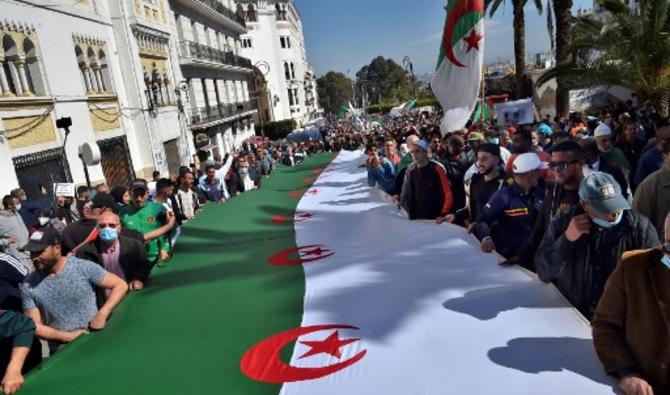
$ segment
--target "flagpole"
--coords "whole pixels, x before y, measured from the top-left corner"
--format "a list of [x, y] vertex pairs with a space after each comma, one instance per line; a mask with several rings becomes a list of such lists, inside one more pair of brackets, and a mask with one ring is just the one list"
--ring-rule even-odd
[[485, 87], [486, 89], [485, 82], [485, 69], [483, 66], [482, 68], [481, 90], [482, 94], [482, 103], [481, 114], [480, 125], [484, 125], [485, 114], [484, 112], [486, 108], [485, 97]]

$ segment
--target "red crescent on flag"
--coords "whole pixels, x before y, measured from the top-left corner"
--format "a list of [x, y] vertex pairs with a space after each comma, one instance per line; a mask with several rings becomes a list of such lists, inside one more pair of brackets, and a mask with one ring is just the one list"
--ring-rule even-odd
[[[327, 258], [335, 254], [324, 245], [308, 245], [289, 249], [280, 252], [272, 256], [268, 260], [269, 264], [276, 266], [290, 266], [308, 263]], [[297, 253], [299, 258], [293, 258], [289, 256]]]
[[350, 359], [331, 365], [315, 368], [301, 368], [290, 365], [281, 360], [280, 353], [283, 348], [303, 335], [327, 330], [340, 329], [360, 329], [355, 327], [346, 325], [320, 325], [293, 329], [279, 333], [260, 342], [244, 353], [240, 365], [242, 372], [252, 379], [261, 382], [279, 384], [283, 383], [318, 379], [340, 371], [360, 361], [366, 354], [368, 350], [363, 350]]
[[306, 212], [296, 212], [292, 213], [283, 215], [276, 215], [271, 218], [271, 223], [276, 224], [287, 223], [291, 221], [287, 217], [293, 217], [293, 222], [302, 222], [312, 218], [313, 214]]
[[318, 194], [319, 192], [319, 190], [315, 188], [309, 190], [304, 193], [305, 196], [313, 196]]
[[484, 4], [483, 0], [461, 0], [448, 12], [447, 21], [444, 32], [443, 44], [445, 49], [445, 56], [455, 65], [459, 67], [465, 67], [455, 56], [453, 52], [452, 37], [456, 26], [461, 17], [470, 12], [475, 12], [484, 13]]

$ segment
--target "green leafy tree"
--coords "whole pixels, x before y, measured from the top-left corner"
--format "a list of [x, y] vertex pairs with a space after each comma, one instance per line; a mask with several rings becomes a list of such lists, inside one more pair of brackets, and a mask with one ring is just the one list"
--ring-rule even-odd
[[317, 79], [317, 89], [320, 106], [328, 113], [335, 113], [340, 106], [347, 105], [352, 98], [353, 92], [352, 81], [343, 74], [338, 72], [330, 71], [325, 75]]
[[412, 91], [412, 80], [407, 74], [404, 68], [391, 59], [386, 59], [380, 55], [372, 60], [370, 64], [365, 66], [357, 73], [356, 89], [358, 100], [357, 102], [358, 106], [385, 103], [395, 103], [409, 99]]
[[602, 85], [611, 86], [616, 85], [628, 88], [635, 92], [638, 96], [639, 103], [652, 102], [663, 117], [669, 115], [668, 93], [670, 89], [670, 20], [669, 16], [670, 0], [639, 0], [639, 13], [634, 12], [620, 0], [604, 0], [599, 3], [609, 14], [605, 21], [589, 16], [577, 18], [572, 30], [573, 39], [565, 50], [576, 55], [574, 62], [560, 64], [544, 73], [538, 83], [544, 83], [554, 78], [563, 78], [572, 87], [582, 88]]

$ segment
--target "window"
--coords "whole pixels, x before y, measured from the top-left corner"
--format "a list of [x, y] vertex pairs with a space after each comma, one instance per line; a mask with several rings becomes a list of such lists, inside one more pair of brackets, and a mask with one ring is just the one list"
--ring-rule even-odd
[[290, 80], [291, 79], [291, 75], [289, 67], [289, 65], [286, 61], [284, 64], [285, 78], [286, 80]]
[[284, 37], [280, 37], [280, 44], [282, 49], [285, 49], [286, 47], [286, 42]]
[[284, 39], [286, 39], [286, 44], [287, 48], [291, 48], [290, 36], [289, 38], [288, 36]]
[[254, 6], [252, 5], [254, 4], [250, 4], [248, 5], [247, 16], [247, 21], [253, 22], [257, 22], [257, 14]]
[[292, 106], [294, 105], [293, 92], [293, 90], [289, 88], [288, 91], [289, 105]]
[[242, 47], [245, 48], [251, 48], [253, 47], [252, 43], [252, 39], [248, 38], [246, 39], [242, 39]]
[[45, 95], [46, 92], [42, 83], [40, 65], [35, 46], [33, 42], [26, 36], [23, 40], [23, 52], [19, 52], [19, 48], [13, 38], [6, 34], [2, 38], [2, 48], [5, 58], [0, 64], [0, 72], [4, 77], [1, 81], [7, 84], [0, 83], [0, 94], [22, 96]]
[[293, 91], [294, 101], [295, 105], [299, 105], [300, 104], [299, 101], [298, 90], [296, 87]]
[[291, 78], [295, 80], [296, 79], [295, 70], [293, 62], [290, 63]]
[[162, 22], [159, 0], [143, 0], [143, 5], [144, 5], [143, 9], [145, 18], [151, 19], [157, 22]]
[[291, 48], [290, 37], [286, 36], [280, 36], [280, 44], [282, 49], [284, 49]]

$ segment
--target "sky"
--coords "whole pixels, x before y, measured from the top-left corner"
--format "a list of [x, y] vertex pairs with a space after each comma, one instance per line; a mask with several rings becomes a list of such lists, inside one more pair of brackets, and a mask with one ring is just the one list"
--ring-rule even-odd
[[[419, 76], [434, 71], [446, 15], [444, 10], [445, 0], [294, 0], [302, 16], [308, 59], [319, 77], [332, 70], [348, 74], [350, 78], [355, 78], [355, 73], [377, 56], [391, 58], [401, 65], [404, 57], [409, 56], [414, 66], [415, 74]], [[500, 58], [513, 61], [513, 30], [511, 0], [499, 8], [494, 18], [485, 18], [485, 63], [495, 63]], [[550, 48], [549, 36], [546, 27], [546, 13], [539, 15], [533, 1], [529, 1], [525, 9], [526, 21], [526, 54], [530, 57], [539, 52], [547, 52]], [[574, 0], [574, 9], [592, 9], [592, 0]]]

